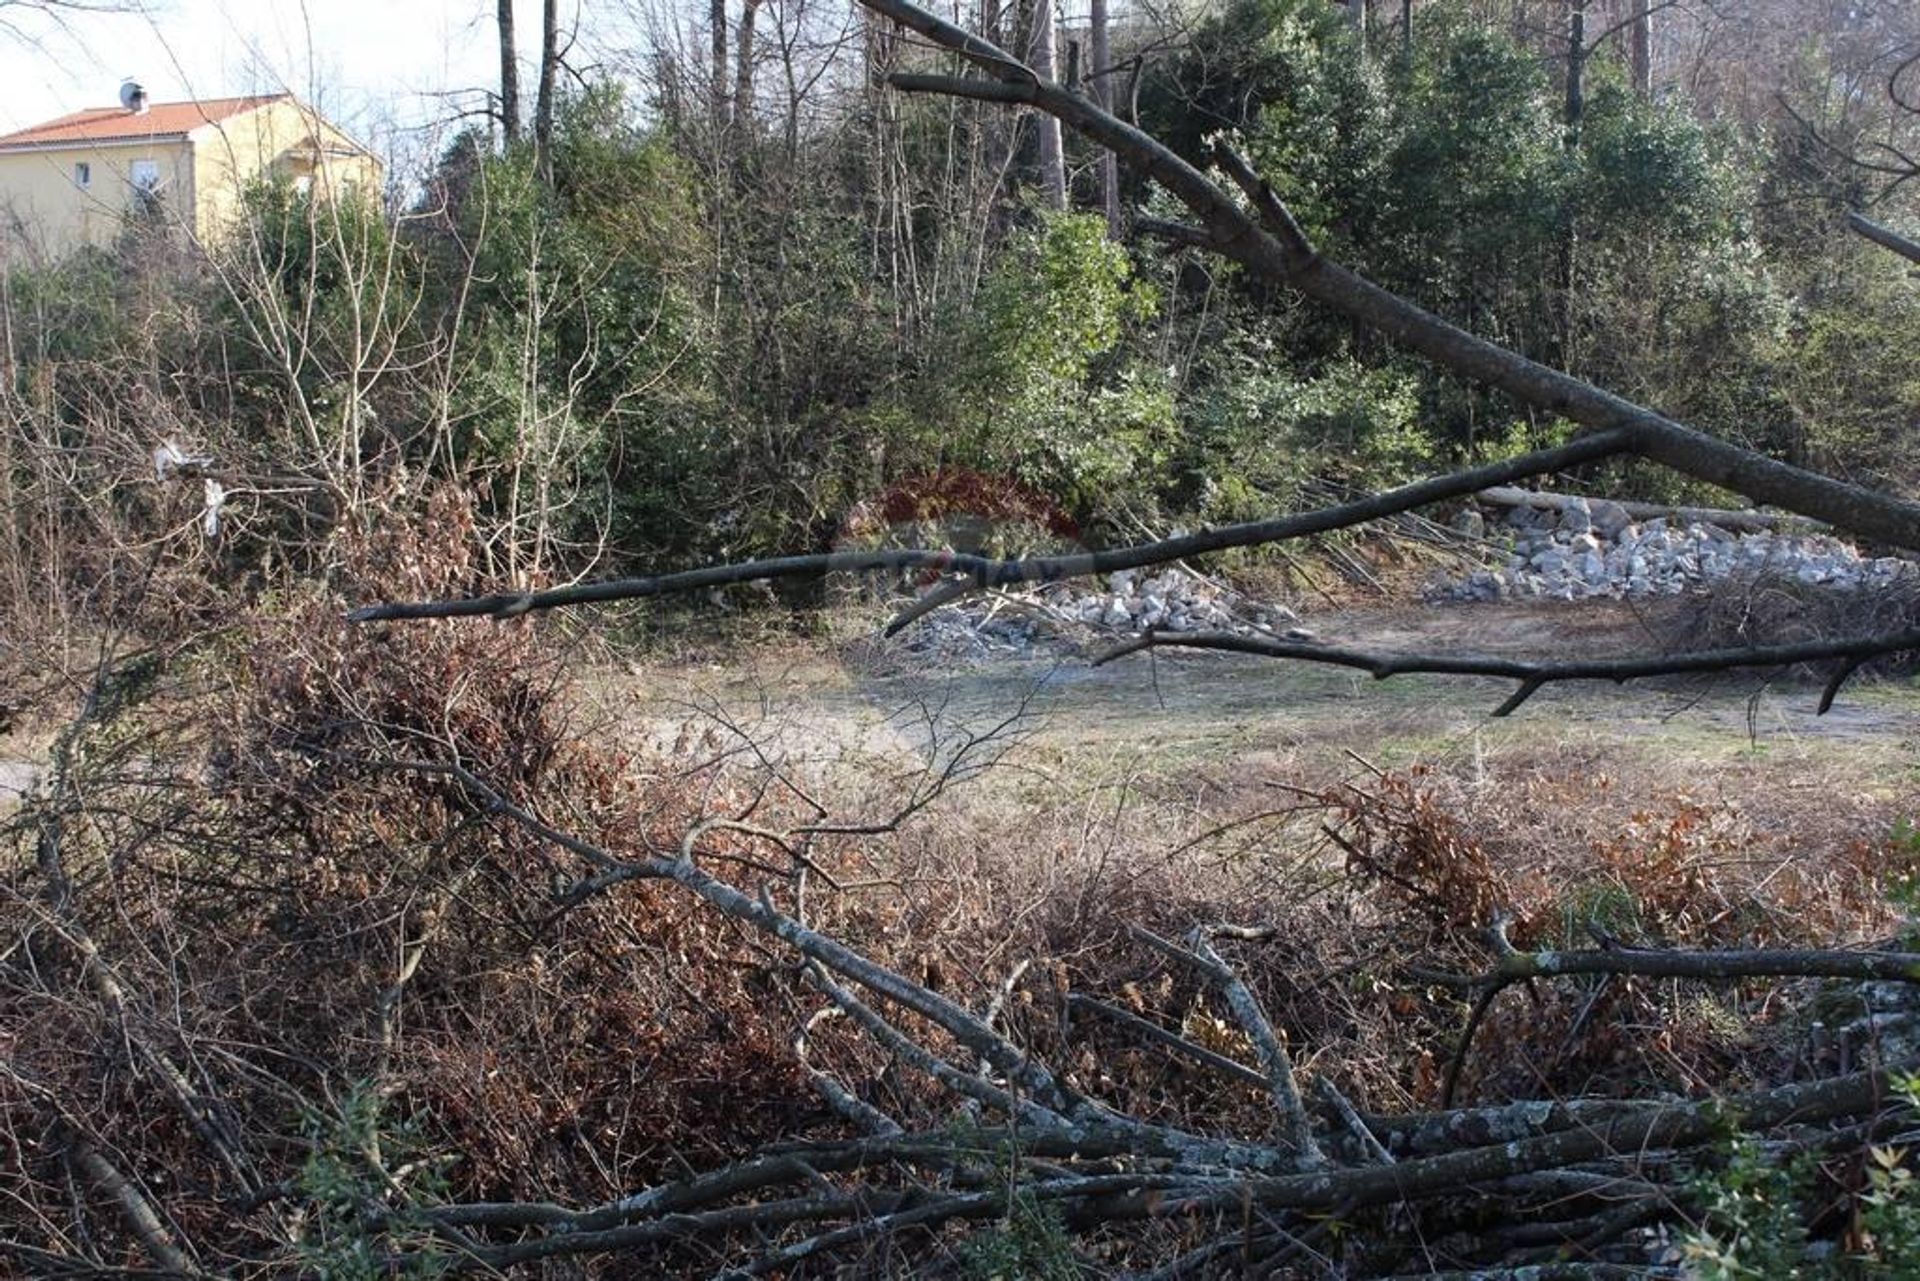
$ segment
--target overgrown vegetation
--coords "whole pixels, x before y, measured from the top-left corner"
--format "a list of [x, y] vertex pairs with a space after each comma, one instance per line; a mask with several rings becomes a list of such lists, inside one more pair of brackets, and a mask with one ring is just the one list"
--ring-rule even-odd
[[[1284, 507], [1304, 483], [1396, 483], [1429, 464], [1490, 457], [1563, 438], [1566, 427], [1396, 353], [1377, 339], [1139, 234], [1111, 240], [1097, 215], [1048, 210], [1025, 183], [1027, 154], [998, 112], [849, 89], [827, 73], [862, 65], [883, 73], [907, 56], [874, 31], [863, 45], [784, 55], [820, 73], [805, 102], [750, 104], [718, 124], [681, 79], [593, 83], [563, 101], [547, 150], [496, 150], [482, 132], [461, 134], [396, 213], [261, 188], [239, 234], [201, 254], [144, 221], [114, 246], [42, 266], [14, 256], [6, 272], [11, 395], [26, 436], [59, 441], [138, 420], [145, 450], [172, 434], [243, 475], [298, 473], [326, 497], [291, 503], [235, 492], [229, 516], [262, 537], [229, 541], [227, 559], [254, 562], [296, 516], [317, 534], [369, 501], [417, 503], [433, 483], [469, 484], [502, 531], [492, 572], [532, 582], [604, 567], [827, 546], [850, 507], [907, 479], [953, 468], [1014, 477], [1046, 493], [1093, 536]], [[1482, 19], [1469, 4], [1422, 4], [1409, 39], [1362, 46], [1320, 0], [1232, 0], [1149, 60], [1138, 89], [1142, 122], [1196, 158], [1216, 139], [1234, 140], [1268, 174], [1327, 253], [1465, 327], [1730, 439], [1903, 492], [1916, 485], [1915, 291], [1898, 258], [1845, 233], [1838, 219], [1859, 195], [1793, 119], [1707, 92], [1647, 100], [1606, 41], [1588, 57], [1577, 119], [1551, 44]], [[1674, 483], [1637, 472], [1624, 486], [1657, 497]], [[1790, 97], [1800, 115], [1864, 110]], [[1808, 68], [1847, 49], [1806, 47]]]
[[[169, 1274], [360, 1276], [586, 1272], [813, 1276], [1388, 1275], [1568, 1265], [1678, 1276], [1905, 1276], [1919, 1247], [1912, 939], [1916, 855], [1910, 795], [1710, 789], [1569, 754], [1462, 767], [1163, 762], [1085, 781], [1061, 761], [1022, 757], [1029, 703], [974, 719], [930, 698], [860, 726], [895, 749], [823, 760], [716, 701], [664, 728], [624, 718], [620, 668], [552, 619], [344, 626], [347, 609], [764, 554], [922, 544], [1000, 555], [1252, 518], [1569, 440], [1574, 431], [1151, 229], [1167, 197], [1128, 185], [1118, 227], [1094, 211], [1099, 169], [1076, 153], [1070, 209], [1049, 208], [1032, 140], [1002, 107], [894, 95], [884, 73], [945, 66], [869, 20], [817, 40], [821, 13], [749, 7], [781, 33], [724, 75], [653, 47], [646, 79], [584, 82], [533, 140], [465, 133], [388, 208], [261, 185], [230, 239], [189, 245], [153, 210], [108, 247], [6, 264], [0, 454], [1, 728], [42, 770], [0, 821], [1, 1257], [36, 1273], [151, 1266]], [[1899, 259], [1844, 232], [1843, 213], [1872, 193], [1835, 148], [1905, 135], [1816, 90], [1854, 66], [1850, 28], [1802, 39], [1777, 112], [1705, 77], [1656, 97], [1605, 38], [1570, 66], [1552, 38], [1453, 0], [1410, 6], [1412, 29], [1367, 38], [1311, 0], [1235, 0], [1123, 34], [1141, 121], [1199, 163], [1222, 140], [1252, 156], [1324, 252], [1467, 329], [1772, 455], [1911, 495], [1920, 484], [1920, 295]], [[1695, 630], [1727, 646], [1913, 625], [1907, 595], [1834, 603], [1768, 579], [1706, 601]], [[1621, 496], [1693, 498], [1694, 482], [1613, 462], [1588, 465]]]

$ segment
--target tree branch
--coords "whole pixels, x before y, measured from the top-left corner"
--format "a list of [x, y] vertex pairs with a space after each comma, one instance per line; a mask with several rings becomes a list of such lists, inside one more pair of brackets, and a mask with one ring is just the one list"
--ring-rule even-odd
[[1855, 233], [1915, 263], [1920, 265], [1920, 243], [1866, 217], [1858, 212], [1849, 212], [1846, 225]]
[[[1556, 662], [1407, 652], [1383, 653], [1225, 632], [1173, 633], [1150, 631], [1094, 658], [1095, 667], [1142, 651], [1172, 647], [1234, 652], [1340, 666], [1366, 671], [1376, 679], [1415, 673], [1496, 677], [1520, 681], [1520, 688], [1491, 714], [1497, 718], [1510, 715], [1545, 684], [1578, 680], [1604, 680], [1620, 683], [1631, 679], [1758, 667], [1777, 667], [1835, 659], [1848, 660], [1842, 678], [1865, 659], [1920, 649], [1920, 628], [1872, 637], [1707, 651], [1669, 656]], [[1828, 711], [1838, 686], [1830, 681], [1818, 710]]]
[[1097, 1014], [1240, 1082], [1267, 1089], [1271, 1085], [1267, 1076], [1229, 1057], [1208, 1049], [1127, 1010], [1079, 993], [1071, 993], [1067, 999], [1070, 1008]]
[[1628, 450], [1631, 436], [1623, 431], [1602, 431], [1583, 436], [1562, 446], [1532, 452], [1501, 462], [1438, 476], [1349, 502], [1307, 512], [1204, 530], [1174, 538], [1094, 552], [1001, 560], [943, 550], [915, 549], [799, 555], [712, 566], [662, 575], [603, 581], [532, 593], [516, 593], [419, 603], [371, 605], [348, 613], [348, 621], [362, 622], [463, 617], [512, 617], [532, 611], [687, 593], [764, 579], [819, 578], [829, 574], [926, 569], [969, 577], [982, 588], [1050, 581], [1148, 566], [1229, 549], [1249, 547], [1347, 528], [1437, 502], [1465, 497], [1486, 488], [1607, 458]]
[[1184, 948], [1139, 926], [1129, 926], [1129, 934], [1164, 955], [1200, 970], [1218, 986], [1267, 1069], [1267, 1082], [1279, 1111], [1283, 1140], [1311, 1166], [1325, 1163], [1315, 1139], [1289, 1056], [1253, 994], [1209, 942], [1203, 930], [1195, 929]]
[[1920, 953], [1847, 951], [1820, 949], [1763, 949], [1728, 951], [1687, 951], [1615, 947], [1598, 950], [1513, 952], [1500, 956], [1493, 970], [1473, 981], [1500, 986], [1529, 979], [1574, 975], [1612, 975], [1710, 980], [1779, 977], [1795, 977], [1920, 983]]

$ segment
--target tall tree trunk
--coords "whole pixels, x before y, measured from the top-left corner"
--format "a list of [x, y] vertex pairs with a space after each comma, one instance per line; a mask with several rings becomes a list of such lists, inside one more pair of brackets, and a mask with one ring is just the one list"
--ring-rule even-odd
[[[1577, 213], [1570, 200], [1560, 213], [1561, 223], [1556, 251], [1555, 292], [1553, 303], [1555, 353], [1553, 363], [1570, 369], [1573, 359], [1573, 300], [1577, 275]], [[1563, 125], [1563, 145], [1570, 154], [1580, 147], [1585, 105], [1584, 75], [1587, 58], [1586, 19], [1588, 0], [1567, 0], [1566, 80]]]
[[[1042, 189], [1049, 206], [1063, 210], [1068, 207], [1062, 129], [1057, 117], [1040, 113], [1036, 118], [1039, 135], [1039, 164]], [[1056, 18], [1053, 0], [1035, 0], [1032, 6], [1031, 65], [1042, 78], [1051, 81], [1057, 79], [1056, 38]]]
[[551, 181], [551, 150], [556, 88], [556, 74], [560, 55], [558, 39], [558, 0], [543, 0], [542, 48], [534, 125], [536, 168], [543, 181]]
[[508, 148], [516, 145], [521, 137], [520, 94], [514, 23], [513, 0], [497, 0], [497, 15], [500, 61], [500, 116], [504, 143]]
[[[1094, 100], [1106, 111], [1114, 111], [1115, 92], [1112, 77], [1108, 0], [1091, 0], [1090, 17], [1090, 58], [1089, 79]], [[1117, 238], [1122, 230], [1117, 156], [1103, 148], [1099, 162], [1100, 203], [1107, 220], [1110, 236]]]
[[736, 40], [735, 64], [735, 85], [733, 97], [733, 118], [737, 128], [746, 129], [752, 124], [754, 103], [755, 55], [754, 44], [757, 13], [761, 0], [744, 0]]
[[[984, 215], [980, 243], [982, 256], [989, 239], [1004, 228], [1004, 211], [1000, 204], [1001, 187], [1013, 162], [1016, 136], [1013, 124], [1018, 118], [1012, 113], [988, 109], [979, 115], [982, 165], [987, 185], [982, 211]], [[1017, 25], [1017, 7], [1005, 0], [982, 0], [982, 35], [997, 47], [1012, 48], [1018, 44], [1012, 29]]]
[[711, 53], [710, 86], [710, 111], [716, 136], [723, 130], [727, 122], [728, 26], [726, 0], [711, 0], [710, 7]]
[[1629, 60], [1634, 88], [1644, 98], [1652, 97], [1652, 76], [1653, 0], [1629, 0], [1633, 15], [1628, 32]]
[[1587, 57], [1585, 25], [1588, 0], [1567, 0], [1567, 46], [1565, 75], [1564, 140], [1567, 150], [1578, 148], [1585, 107], [1584, 88], [1584, 74]]
[[1414, 44], [1413, 27], [1413, 0], [1401, 0], [1400, 8], [1402, 44], [1403, 53], [1410, 61]]

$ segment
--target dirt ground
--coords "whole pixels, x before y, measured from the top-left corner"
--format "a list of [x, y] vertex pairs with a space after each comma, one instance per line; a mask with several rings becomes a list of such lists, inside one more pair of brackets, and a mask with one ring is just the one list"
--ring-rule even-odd
[[[664, 740], [690, 719], [719, 713], [823, 762], [843, 753], [921, 753], [944, 732], [982, 732], [1018, 713], [1027, 751], [1061, 766], [1090, 769], [1123, 757], [1150, 771], [1177, 771], [1197, 763], [1286, 765], [1313, 775], [1361, 760], [1384, 767], [1461, 767], [1571, 752], [1671, 779], [1732, 788], [1801, 788], [1842, 776], [1850, 790], [1895, 804], [1920, 799], [1920, 680], [1864, 680], [1849, 686], [1826, 716], [1815, 715], [1820, 689], [1810, 680], [1756, 673], [1610, 684], [1587, 682], [1545, 687], [1509, 718], [1490, 715], [1512, 689], [1510, 681], [1412, 675], [1382, 681], [1344, 669], [1240, 655], [1160, 650], [1094, 668], [1085, 641], [1032, 657], [963, 662], [914, 655], [903, 644], [860, 635], [833, 645], [771, 644], [742, 653], [727, 663], [643, 663], [615, 685], [626, 712]], [[1359, 648], [1563, 657], [1678, 649], [1674, 618], [1619, 603], [1417, 607], [1323, 613], [1304, 620], [1323, 640]]]

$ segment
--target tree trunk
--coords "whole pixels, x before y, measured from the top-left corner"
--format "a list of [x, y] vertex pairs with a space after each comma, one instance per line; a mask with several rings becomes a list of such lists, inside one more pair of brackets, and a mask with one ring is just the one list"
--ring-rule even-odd
[[1584, 114], [1584, 71], [1587, 58], [1585, 24], [1588, 0], [1567, 0], [1568, 26], [1564, 117], [1563, 121], [1565, 146], [1570, 151], [1578, 147]]
[[1855, 233], [1915, 263], [1920, 263], [1920, 243], [1903, 235], [1856, 212], [1848, 214], [1848, 226]]
[[[1573, 365], [1573, 301], [1577, 278], [1577, 214], [1570, 195], [1568, 205], [1562, 209], [1555, 265], [1555, 293], [1552, 304], [1555, 348], [1550, 362], [1565, 370]], [[1584, 75], [1587, 58], [1585, 23], [1588, 0], [1567, 0], [1568, 14], [1563, 144], [1569, 154], [1579, 149], [1584, 115]]]
[[556, 87], [556, 73], [560, 55], [558, 40], [558, 0], [543, 0], [542, 48], [534, 125], [536, 168], [543, 181], [551, 182], [551, 149]]
[[716, 134], [722, 130], [727, 122], [727, 84], [728, 66], [727, 13], [725, 0], [711, 0], [710, 9], [711, 53], [710, 88], [710, 111]]
[[[1004, 229], [1004, 211], [1000, 204], [1001, 190], [1014, 159], [1016, 137], [1011, 113], [989, 110], [980, 117], [982, 167], [988, 184], [982, 208], [985, 215], [980, 250], [983, 256], [987, 240]], [[1002, 0], [983, 0], [982, 33], [987, 40], [999, 47], [1016, 47], [1017, 41], [1011, 31], [1017, 21], [1016, 10]]]
[[754, 41], [757, 16], [760, 0], [744, 0], [738, 27], [735, 57], [735, 84], [733, 96], [733, 118], [737, 127], [744, 129], [749, 127], [753, 119], [755, 66], [754, 61]]
[[497, 17], [500, 59], [500, 113], [503, 141], [509, 149], [519, 143], [521, 132], [519, 79], [514, 27], [513, 0], [497, 0]]
[[[1067, 207], [1067, 196], [1062, 129], [1058, 119], [1049, 114], [1038, 114], [1036, 120], [1039, 133], [1038, 145], [1041, 186], [1047, 203], [1053, 208], [1063, 210]], [[1056, 18], [1053, 0], [1035, 0], [1032, 7], [1031, 62], [1033, 70], [1044, 79], [1051, 82], [1057, 78], [1056, 36]]]
[[[1094, 100], [1106, 111], [1113, 113], [1115, 97], [1112, 76], [1108, 0], [1090, 0], [1090, 59], [1089, 80]], [[1118, 239], [1121, 232], [1121, 218], [1117, 157], [1103, 149], [1099, 162], [1100, 203], [1108, 224], [1109, 235]]]
[[1652, 97], [1652, 70], [1653, 0], [1628, 0], [1633, 7], [1633, 17], [1628, 32], [1630, 69], [1635, 90], [1644, 98]]

